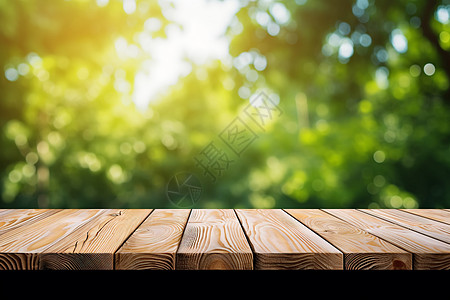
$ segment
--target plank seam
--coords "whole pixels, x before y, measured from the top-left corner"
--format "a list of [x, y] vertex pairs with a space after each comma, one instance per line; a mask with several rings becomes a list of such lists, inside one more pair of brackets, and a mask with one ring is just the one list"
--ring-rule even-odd
[[[346, 212], [339, 213], [339, 209], [332, 209], [320, 208], [316, 211], [320, 211], [351, 226], [378, 238], [383, 241], [396, 247], [401, 249], [410, 255], [412, 260], [410, 264], [412, 269], [427, 267], [426, 262], [430, 260], [431, 267], [444, 269], [444, 266], [448, 268], [448, 264], [447, 256], [443, 257], [441, 262], [439, 260], [435, 263], [432, 256], [428, 257], [425, 263], [421, 252], [415, 253], [415, 248], [409, 248], [410, 250], [405, 249], [406, 245], [403, 248], [402, 244], [403, 240], [396, 240], [401, 237], [404, 231], [406, 241], [411, 236], [410, 241], [420, 245], [421, 239], [427, 239], [426, 242], [432, 245], [433, 241], [442, 242], [443, 244], [439, 244], [442, 249], [449, 249], [444, 244], [450, 244], [450, 243], [429, 235], [425, 232], [419, 232], [420, 228], [414, 226], [421, 226], [425, 224], [429, 224], [428, 220], [434, 221], [432, 222], [439, 227], [438, 223], [449, 225], [444, 222], [445, 218], [440, 221], [418, 214], [400, 209], [392, 210], [392, 216], [386, 212], [380, 215], [377, 210], [369, 210], [362, 208], [356, 208], [350, 209]], [[347, 248], [327, 234], [321, 230], [321, 226], [316, 228], [314, 224], [309, 222], [309, 220], [302, 217], [297, 218], [295, 210], [290, 211], [288, 208], [282, 208], [277, 216], [288, 221], [286, 217], [282, 216], [285, 214], [294, 219], [296, 224], [288, 222], [293, 226], [297, 227], [297, 222], [303, 226], [305, 230], [309, 229], [308, 236], [309, 234], [320, 237], [322, 241], [330, 246], [342, 255], [342, 264], [343, 270], [348, 270], [352, 268], [346, 266], [346, 262], [351, 264], [351, 257], [346, 257], [346, 253], [339, 248], [348, 249], [348, 253], [353, 253], [354, 250]], [[116, 264], [119, 264], [119, 251], [128, 245], [124, 245], [132, 239], [133, 235], [137, 234], [137, 230], [143, 230], [143, 228], [139, 228], [146, 222], [153, 223], [153, 214], [156, 214], [157, 209], [147, 209], [142, 212], [136, 213], [139, 217], [135, 220], [133, 216], [133, 222], [134, 226], [129, 226], [127, 230], [128, 234], [121, 234], [124, 240], [115, 240], [114, 244], [118, 246], [114, 247], [109, 247], [108, 253], [112, 254], [112, 269], [116, 271]], [[89, 229], [85, 234], [82, 229], [81, 233], [76, 235], [79, 239], [75, 241], [75, 249], [82, 247], [85, 243], [90, 244], [86, 241], [94, 235], [94, 240], [97, 235], [102, 236], [104, 232], [109, 232], [109, 228], [121, 228], [114, 226], [105, 227], [113, 220], [107, 220], [106, 223], [97, 223], [101, 225], [94, 228], [101, 228], [94, 234], [90, 229], [92, 222], [96, 220], [96, 216], [94, 219], [88, 219], [88, 221], [82, 221], [81, 225], [76, 221], [77, 226], [71, 231], [69, 235], [74, 235], [74, 233], [81, 228]], [[257, 249], [258, 244], [252, 240], [252, 236], [251, 232], [246, 232], [245, 227], [249, 224], [244, 215], [242, 220], [240, 219], [241, 211], [240, 209], [230, 209], [230, 216], [232, 216], [233, 212], [238, 221], [247, 243], [246, 250], [247, 255], [251, 253], [252, 257], [252, 260], [246, 258], [246, 265], [255, 269], [255, 263], [258, 264], [258, 260], [255, 259], [256, 254], [255, 249]], [[182, 213], [183, 219], [180, 225], [184, 225], [183, 228], [178, 227], [177, 235], [179, 236], [178, 242], [172, 244], [171, 252], [175, 251], [174, 254], [174, 269], [176, 269], [176, 265], [181, 243], [185, 237], [187, 227], [190, 222], [190, 217], [194, 217], [194, 222], [196, 214], [192, 208]], [[19, 257], [17, 261], [13, 260], [11, 263], [25, 266], [25, 262], [27, 267], [36, 265], [39, 270], [41, 254], [45, 252], [46, 247], [43, 252], [27, 253], [15, 252], [5, 253], [13, 256], [14, 259], [15, 255], [25, 255]], [[411, 218], [412, 222], [408, 222], [403, 224], [396, 222], [402, 222], [403, 218], [398, 220], [394, 218], [394, 212], [403, 211], [408, 213], [404, 214], [405, 220], [409, 220], [409, 216], [417, 216], [421, 218], [415, 219]], [[46, 224], [47, 223], [43, 221], [55, 214], [61, 213], [65, 210], [57, 210], [57, 211], [39, 220]], [[11, 269], [18, 268], [17, 266], [9, 265], [9, 260], [5, 260], [4, 264], [8, 264], [5, 268]], [[448, 250], [442, 251], [437, 251], [441, 248], [437, 248], [436, 252], [432, 252], [440, 255], [448, 254]], [[52, 218], [52, 221], [60, 222], [66, 220], [63, 218]], [[25, 227], [33, 230], [35, 222]], [[114, 241], [110, 239], [103, 239], [101, 241], [106, 243]], [[358, 219], [363, 220], [367, 219], [367, 225], [363, 222], [359, 223]], [[119, 227], [123, 220], [119, 220], [117, 224]], [[123, 209], [118, 209], [119, 214], [125, 210]], [[393, 228], [389, 235], [384, 235], [389, 232], [390, 228]], [[347, 219], [347, 215], [356, 217]], [[240, 237], [241, 244], [245, 244], [241, 237]], [[72, 216], [72, 214], [67, 213], [66, 217]], [[2, 241], [2, 237], [0, 234], [0, 245]], [[380, 225], [378, 226], [372, 227], [372, 221], [374, 225]], [[334, 243], [338, 243], [339, 247], [334, 245]], [[1, 255], [4, 253], [0, 253], [0, 264], [1, 262]], [[443, 263], [443, 266], [437, 265], [439, 263]], [[15, 230], [22, 227], [20, 226], [13, 230]], [[42, 225], [36, 228], [41, 229]], [[450, 212], [450, 209], [444, 210], [449, 212]], [[429, 216], [433, 216], [431, 212]], [[28, 265], [31, 261], [32, 264]], [[430, 224], [431, 229], [432, 224]]]
[[[398, 226], [400, 226], [408, 230], [410, 230], [427, 237], [443, 242], [447, 244], [450, 244], [450, 242], [446, 241], [424, 233], [419, 231], [396, 222], [395, 221], [388, 218], [384, 218], [368, 212], [363, 211], [360, 209], [355, 209], [370, 216], [378, 218], [378, 219], [386, 221]], [[447, 223], [446, 225], [448, 225]]]
[[235, 209], [233, 209], [233, 211], [240, 225], [245, 237], [246, 237], [247, 242], [252, 252], [252, 269], [255, 270], [255, 261], [256, 253], [254, 249], [254, 247], [249, 238], [246, 232], [238, 215]]
[[[415, 253], [406, 249], [400, 244], [392, 242], [380, 236], [375, 233], [368, 231], [361, 227], [355, 225], [355, 226], [364, 231], [377, 237], [382, 240], [395, 246], [403, 250], [412, 255], [411, 260], [412, 258], [411, 265], [412, 270], [415, 270], [415, 264], [414, 266], [415, 257]], [[328, 213], [329, 214], [346, 222], [345, 220], [340, 218], [340, 217], [328, 212], [324, 210], [324, 212]], [[361, 211], [359, 210], [361, 209], [354, 209], [363, 213], [365, 212]], [[383, 221], [387, 221], [386, 220], [379, 218], [377, 218]], [[367, 214], [373, 217], [377, 217], [370, 214]], [[394, 224], [394, 223], [392, 224], [397, 225], [399, 224]]]
[[[322, 210], [326, 213], [337, 218], [354, 226], [367, 233], [377, 237], [386, 242], [398, 247], [403, 250], [408, 252], [409, 253], [413, 254], [413, 253], [407, 250], [396, 244], [389, 241], [384, 238], [381, 237], [376, 234], [369, 231], [359, 226], [351, 224], [344, 219], [340, 218], [340, 217], [329, 212], [323, 209], [320, 210]], [[365, 212], [358, 210], [360, 209], [353, 209], [355, 210], [363, 213]], [[367, 214], [373, 217], [377, 217], [370, 214]], [[383, 219], [377, 218], [383, 221], [386, 221]], [[395, 224], [393, 225], [397, 225], [399, 224]]]
[[113, 270], [116, 270], [116, 254], [122, 247], [134, 233], [149, 217], [155, 210], [156, 209], [152, 209], [149, 213], [136, 227], [127, 237], [117, 248], [112, 254], [113, 258]]
[[297, 219], [286, 211], [284, 210], [286, 209], [280, 209], [286, 214], [297, 222], [301, 223], [303, 225], [311, 231], [320, 238], [337, 250], [344, 256], [345, 256], [345, 253], [331, 243], [315, 231], [299, 220]]
[[296, 221], [300, 223], [310, 230], [319, 237], [336, 249], [342, 254], [343, 264], [343, 270], [346, 270], [346, 253], [342, 250], [333, 244], [325, 238], [319, 234], [311, 228], [304, 223], [299, 220], [292, 215], [284, 209], [281, 209], [282, 211], [291, 217]]
[[401, 209], [399, 210], [410, 214], [414, 216], [418, 216], [432, 221], [441, 223], [446, 225], [450, 225], [450, 223], [448, 223], [435, 219], [431, 218], [427, 216], [421, 215], [407, 210]]
[[177, 260], [179, 248], [183, 239], [185, 232], [186, 229], [190, 219], [191, 215], [193, 209], [189, 209], [189, 213], [185, 223], [183, 229], [181, 236], [178, 243], [177, 248], [175, 252], [174, 263], [174, 270], [177, 270]]

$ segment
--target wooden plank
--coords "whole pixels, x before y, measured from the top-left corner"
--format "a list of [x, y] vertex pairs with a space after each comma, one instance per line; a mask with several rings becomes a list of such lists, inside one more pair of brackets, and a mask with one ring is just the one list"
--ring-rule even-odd
[[365, 212], [378, 217], [405, 227], [412, 230], [419, 232], [426, 235], [440, 240], [447, 243], [450, 243], [450, 225], [439, 222], [426, 218], [416, 215], [411, 214], [400, 210], [392, 209], [362, 209], [361, 211]]
[[29, 225], [46, 217], [56, 213], [61, 210], [57, 209], [5, 209], [0, 212], [0, 235], [8, 231], [12, 230], [21, 226]]
[[393, 269], [411, 266], [411, 255], [413, 269], [450, 269], [450, 244], [448, 240], [447, 210], [254, 210], [123, 210], [119, 209], [47, 210], [0, 209], [0, 269], [114, 269], [246, 269], [340, 269], [345, 265], [346, 269]]
[[338, 249], [344, 253], [345, 269], [352, 270], [362, 270], [366, 269], [377, 270], [404, 269], [412, 269], [412, 256], [411, 254], [383, 240], [360, 229], [329, 214], [323, 211], [316, 209], [288, 209], [284, 210], [325, 239]]
[[450, 224], [450, 211], [448, 211], [441, 209], [402, 209], [402, 211], [406, 211], [406, 212], [414, 214], [431, 219], [448, 224]]
[[441, 241], [435, 239], [390, 222], [365, 213], [361, 211], [349, 209], [325, 209], [325, 211], [341, 219], [397, 246], [409, 252], [413, 253], [413, 269], [423, 270], [430, 269], [438, 270], [443, 269], [450, 270], [450, 245]]
[[117, 252], [115, 255], [115, 269], [124, 270], [171, 270], [175, 269], [175, 260], [176, 254], [190, 211], [189, 209], [156, 209], [151, 214], [137, 229]]
[[198, 270], [215, 269], [253, 269], [253, 258], [251, 249], [246, 239], [245, 235], [233, 210], [229, 209], [193, 209], [190, 216], [187, 224], [178, 250], [176, 256], [176, 269]]
[[337, 249], [308, 228], [280, 209], [238, 209], [236, 212], [251, 244], [254, 254], [254, 269], [343, 269], [343, 254]]
[[106, 209], [94, 218], [80, 226], [69, 235], [60, 240], [44, 250], [40, 256], [39, 269], [47, 269], [62, 270], [66, 269], [85, 270], [91, 269], [102, 270], [110, 270], [114, 269], [114, 254], [126, 240], [146, 218], [150, 214], [151, 210], [147, 209]]
[[38, 221], [14, 228], [0, 235], [0, 269], [36, 269], [39, 267], [38, 260], [38, 254], [42, 252], [56, 243], [87, 222], [88, 222], [103, 212], [97, 209], [86, 210], [66, 209], [58, 212]]

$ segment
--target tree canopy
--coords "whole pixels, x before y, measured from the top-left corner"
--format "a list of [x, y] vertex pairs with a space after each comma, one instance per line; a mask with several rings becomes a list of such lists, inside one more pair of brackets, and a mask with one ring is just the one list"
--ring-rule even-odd
[[[185, 197], [199, 200], [186, 206], [209, 208], [341, 208], [352, 207], [387, 208], [442, 208], [450, 205], [450, 1], [403, 0], [277, 1], [273, 0], [193, 1], [189, 4], [174, 0], [70, 0], [64, 1], [28, 0], [0, 1], [0, 64], [4, 67], [0, 79], [0, 208], [108, 208], [160, 208], [181, 207], [169, 199], [170, 182], [181, 173], [192, 174], [199, 185], [183, 191]], [[233, 12], [224, 27], [222, 40], [213, 43], [219, 54], [210, 58], [201, 50], [207, 48], [199, 32], [220, 22], [212, 16], [196, 27], [189, 23], [208, 5]], [[197, 47], [187, 49], [177, 61], [167, 59], [184, 40]], [[267, 97], [266, 110], [255, 113], [257, 95]], [[170, 72], [178, 72], [173, 82], [162, 84]]]

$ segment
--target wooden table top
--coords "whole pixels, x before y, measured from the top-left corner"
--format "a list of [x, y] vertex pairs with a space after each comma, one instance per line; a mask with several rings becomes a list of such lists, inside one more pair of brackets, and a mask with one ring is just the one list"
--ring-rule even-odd
[[80, 270], [91, 269], [122, 270], [126, 269], [167, 270], [232, 269], [247, 270], [273, 269], [277, 270], [298, 269], [337, 270], [374, 269], [423, 269], [450, 270], [450, 209], [0, 209], [0, 270], [34, 270], [51, 269]]

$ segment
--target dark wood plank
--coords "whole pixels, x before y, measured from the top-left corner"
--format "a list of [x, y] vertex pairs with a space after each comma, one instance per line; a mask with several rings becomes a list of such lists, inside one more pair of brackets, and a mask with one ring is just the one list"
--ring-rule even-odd
[[190, 216], [176, 256], [176, 269], [190, 270], [225, 269], [231, 269], [248, 270], [253, 268], [253, 261], [252, 252], [237, 218], [233, 210], [229, 209], [193, 209]]
[[237, 209], [236, 212], [252, 246], [255, 258], [254, 265], [254, 269], [343, 269], [343, 254], [337, 249], [308, 228], [280, 209]]
[[288, 213], [328, 241], [345, 254], [345, 269], [352, 270], [362, 270], [366, 269], [375, 270], [402, 269], [412, 269], [412, 254], [405, 251], [383, 240], [360, 229], [325, 212], [317, 209], [285, 209]]
[[115, 269], [122, 270], [171, 270], [175, 269], [175, 259], [177, 250], [188, 218], [190, 213], [190, 209], [156, 209], [151, 214], [136, 230], [118, 251], [115, 255]]
[[325, 211], [341, 219], [397, 246], [413, 254], [413, 269], [422, 270], [450, 270], [450, 245], [438, 240], [409, 229], [358, 210], [346, 209], [325, 209]]

